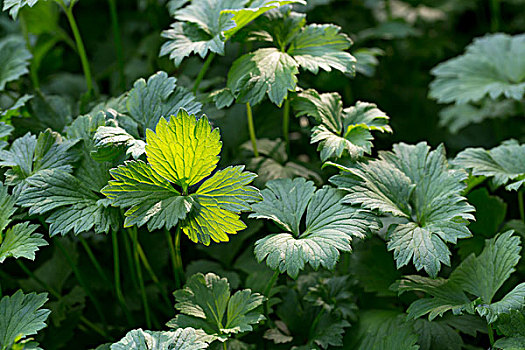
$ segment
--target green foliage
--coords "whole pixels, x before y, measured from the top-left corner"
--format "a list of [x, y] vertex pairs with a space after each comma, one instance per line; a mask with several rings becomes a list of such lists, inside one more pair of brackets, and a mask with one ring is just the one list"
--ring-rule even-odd
[[525, 65], [521, 59], [525, 52], [525, 35], [512, 36], [498, 33], [475, 39], [473, 43], [467, 46], [465, 54], [440, 64], [431, 71], [436, 78], [430, 86], [430, 96], [442, 103], [454, 102], [460, 104], [479, 101], [487, 95], [494, 100], [501, 96], [511, 99], [520, 100], [525, 92]]
[[[141, 226], [147, 223], [150, 230], [175, 227], [179, 222], [185, 234], [193, 241], [209, 245], [211, 240], [218, 242], [229, 241], [228, 234], [234, 234], [246, 227], [239, 217], [239, 212], [249, 210], [249, 203], [258, 200], [259, 196], [257, 189], [247, 185], [255, 178], [255, 174], [243, 171], [243, 166], [229, 167], [217, 172], [210, 177], [217, 164], [221, 147], [220, 137], [218, 129], [212, 129], [206, 117], [196, 120], [195, 116], [181, 110], [176, 117], [172, 117], [169, 122], [162, 118], [154, 132], [148, 129], [146, 151], [148, 163], [141, 161], [130, 161], [111, 171], [113, 179], [102, 191], [116, 206], [127, 208], [125, 227], [136, 225]], [[202, 180], [206, 180], [192, 194], [187, 191]]]
[[11, 296], [4, 296], [0, 301], [0, 313], [2, 316], [0, 319], [0, 349], [4, 350], [11, 349], [18, 341], [36, 333], [47, 326], [45, 322], [51, 311], [41, 308], [48, 299], [46, 293], [37, 294], [33, 293], [25, 294], [20, 290]]
[[245, 332], [253, 330], [253, 326], [266, 318], [256, 309], [263, 303], [264, 297], [257, 293], [253, 293], [248, 289], [238, 291], [232, 295], [228, 281], [212, 273], [204, 275], [200, 273], [192, 276], [183, 289], [176, 291], [174, 295], [177, 302], [174, 306], [180, 313], [168, 323], [168, 327], [177, 328], [191, 327], [204, 330], [211, 341], [219, 340], [223, 342], [230, 338], [232, 334]]
[[333, 25], [306, 24], [305, 16], [299, 13], [282, 11], [273, 13], [260, 21], [260, 29], [253, 34], [253, 40], [272, 43], [274, 47], [264, 47], [244, 55], [237, 59], [233, 64], [228, 74], [226, 88], [216, 93], [214, 98], [219, 108], [231, 105], [235, 99], [238, 103], [249, 103], [253, 105], [260, 103], [266, 94], [272, 103], [281, 106], [290, 91], [294, 92], [297, 86], [299, 67], [316, 74], [321, 69], [327, 71], [334, 69], [347, 74], [355, 74], [355, 58], [346, 51], [353, 42], [344, 34], [340, 32], [340, 27]]
[[[287, 179], [274, 180], [267, 183], [267, 188], [261, 192], [264, 201], [252, 205], [253, 213], [249, 217], [271, 219], [286, 232], [275, 234], [271, 234], [255, 242], [255, 254], [259, 262], [266, 260], [267, 265], [272, 269], [287, 274], [296, 279], [300, 271], [309, 263], [316, 270], [321, 266], [328, 269], [333, 269], [339, 259], [340, 252], [349, 252], [351, 248], [350, 244], [353, 238], [364, 238], [367, 229], [374, 229], [374, 221], [368, 213], [351, 206], [342, 203], [343, 193], [328, 187], [324, 187], [316, 191], [313, 183], [302, 178], [298, 178], [293, 180]], [[304, 230], [300, 229], [300, 224], [306, 210], [306, 226]]]
[[[429, 321], [441, 315], [450, 310], [455, 314], [465, 312], [472, 313], [477, 312], [480, 316], [485, 317], [488, 323], [494, 323], [500, 315], [510, 313], [514, 310], [522, 310], [525, 300], [525, 283], [519, 284], [499, 301], [493, 302], [495, 294], [514, 271], [520, 257], [521, 246], [519, 237], [512, 235], [512, 231], [508, 231], [492, 239], [486, 241], [485, 249], [478, 257], [473, 254], [468, 257], [453, 271], [448, 279], [439, 278], [435, 280], [417, 276], [405, 276], [395, 288], [401, 293], [408, 291], [421, 291], [431, 296], [414, 301], [407, 311], [410, 318], [417, 318], [429, 313]], [[465, 292], [466, 292], [479, 298], [472, 301]]]
[[356, 159], [371, 153], [373, 137], [371, 131], [393, 132], [388, 123], [389, 118], [373, 104], [364, 102], [358, 101], [355, 106], [344, 109], [340, 96], [336, 93], [330, 93], [320, 94], [314, 90], [307, 90], [300, 93], [292, 102], [298, 116], [306, 115], [314, 118], [320, 124], [312, 129], [311, 143], [319, 143], [318, 149], [322, 162], [332, 158], [339, 158], [346, 156]]
[[2, 10], [5, 11], [9, 11], [9, 13], [15, 20], [17, 17], [18, 13], [22, 7], [26, 6], [30, 6], [31, 7], [35, 5], [38, 1], [39, 0], [4, 0]]
[[[4, 90], [7, 83], [18, 79], [22, 76], [28, 73], [29, 60], [32, 58], [31, 53], [28, 51], [22, 38], [13, 36], [14, 37], [7, 37], [0, 40], [0, 91]], [[5, 9], [7, 4], [6, 2], [4, 5], [4, 11]]]
[[396, 144], [392, 152], [380, 152], [379, 159], [359, 164], [352, 168], [345, 168], [342, 174], [332, 178], [331, 181], [346, 192], [345, 201], [353, 205], [359, 205], [370, 210], [376, 210], [380, 213], [401, 218], [401, 222], [390, 225], [387, 237], [389, 250], [393, 250], [398, 269], [406, 265], [412, 260], [417, 270], [424, 269], [432, 277], [436, 277], [442, 264], [450, 265], [450, 251], [445, 243], [456, 243], [458, 239], [470, 237], [471, 233], [467, 227], [468, 221], [474, 219], [471, 213], [474, 209], [460, 194], [465, 187], [463, 182], [466, 178], [466, 172], [450, 169], [445, 156], [444, 146], [440, 146], [432, 152], [426, 143], [422, 142], [416, 145]]
[[490, 177], [496, 187], [506, 185], [505, 189], [518, 191], [525, 182], [525, 145], [520, 145], [516, 140], [509, 140], [502, 143], [501, 145], [488, 150], [480, 148], [469, 148], [459, 153], [454, 161], [455, 164], [466, 169], [471, 170], [473, 175]]
[[190, 328], [180, 328], [173, 332], [163, 331], [151, 332], [153, 331], [144, 331], [141, 329], [133, 330], [127, 333], [125, 337], [118, 342], [110, 346], [110, 350], [195, 350], [204, 349], [208, 347], [208, 344], [200, 340], [194, 329]]
[[209, 52], [224, 55], [225, 42], [229, 39], [238, 31], [265, 12], [283, 5], [294, 3], [305, 3], [301, 0], [259, 0], [251, 2], [247, 0], [222, 0], [216, 1], [204, 0], [192, 1], [189, 5], [176, 9], [172, 14], [177, 21], [172, 24], [170, 29], [163, 32], [162, 37], [169, 40], [162, 45], [160, 56], [168, 55], [178, 67], [184, 59], [192, 54], [198, 54], [201, 58], [205, 58]]

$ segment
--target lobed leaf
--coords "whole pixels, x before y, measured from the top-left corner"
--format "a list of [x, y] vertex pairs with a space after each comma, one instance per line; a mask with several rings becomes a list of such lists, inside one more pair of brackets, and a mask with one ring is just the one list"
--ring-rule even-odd
[[[28, 68], [29, 64], [29, 61], [32, 57], [26, 46], [25, 42], [22, 37], [13, 36], [9, 36], [0, 40], [0, 91], [4, 90], [7, 83], [14, 81], [18, 79], [29, 72]], [[4, 3], [4, 11], [9, 7], [9, 0]], [[12, 10], [11, 14], [15, 13], [14, 17], [17, 13]]]

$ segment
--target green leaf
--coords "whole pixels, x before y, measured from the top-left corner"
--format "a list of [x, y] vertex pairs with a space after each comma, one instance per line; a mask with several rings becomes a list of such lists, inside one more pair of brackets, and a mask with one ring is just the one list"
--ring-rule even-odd
[[507, 337], [499, 339], [493, 344], [496, 349], [509, 350], [521, 350], [525, 349], [523, 345], [524, 343], [525, 345], [525, 337]]
[[25, 186], [31, 177], [47, 170], [59, 170], [65, 172], [72, 172], [72, 165], [78, 158], [78, 154], [72, 148], [76, 143], [65, 140], [57, 133], [47, 130], [42, 133], [37, 138], [29, 133], [15, 140], [12, 144], [9, 150], [0, 150], [0, 166], [6, 166], [11, 168], [6, 173], [6, 183], [11, 186], [21, 185]]
[[[316, 270], [321, 266], [328, 269], [333, 269], [339, 258], [340, 252], [349, 252], [351, 248], [350, 244], [353, 238], [363, 238], [367, 230], [377, 228], [375, 221], [365, 212], [356, 208], [342, 203], [343, 192], [328, 187], [324, 187], [316, 192], [313, 183], [302, 178], [297, 178], [293, 180], [287, 179], [274, 180], [267, 183], [267, 188], [261, 192], [264, 201], [252, 205], [253, 212], [249, 217], [271, 219], [287, 232], [269, 235], [255, 242], [255, 254], [259, 262], [266, 260], [267, 265], [274, 270], [278, 269], [282, 273], [286, 272], [291, 278], [296, 278], [307, 262]], [[300, 224], [306, 210], [306, 229], [302, 232]]]
[[40, 249], [38, 248], [49, 244], [42, 238], [42, 235], [38, 233], [34, 233], [38, 226], [36, 225], [31, 225], [26, 222], [24, 223], [18, 224], [7, 230], [0, 246], [0, 263], [3, 263], [6, 258], [11, 257], [17, 259], [22, 257], [31, 260], [35, 260], [35, 252]]
[[12, 215], [15, 213], [16, 209], [15, 207], [16, 199], [15, 197], [8, 194], [8, 187], [4, 186], [2, 182], [0, 182], [0, 233], [3, 232], [6, 227], [10, 224]]
[[129, 115], [140, 127], [144, 136], [147, 129], [154, 129], [157, 124], [162, 117], [167, 118], [178, 113], [179, 109], [184, 108], [189, 114], [196, 114], [200, 112], [202, 106], [188, 90], [182, 87], [176, 87], [176, 78], [172, 77], [168, 77], [167, 73], [160, 71], [149, 77], [147, 81], [144, 79], [139, 79], [134, 83], [133, 88], [129, 93], [126, 101], [126, 105]]
[[13, 17], [11, 18], [16, 19], [19, 11], [22, 7], [26, 6], [26, 5], [31, 7], [35, 5], [38, 1], [39, 0], [4, 0], [3, 5], [3, 11], [9, 11], [9, 14]]
[[253, 326], [266, 318], [256, 310], [263, 303], [264, 297], [257, 293], [253, 293], [248, 289], [238, 291], [231, 296], [228, 280], [211, 273], [205, 275], [198, 273], [190, 278], [183, 289], [173, 292], [177, 302], [175, 307], [180, 313], [172, 320], [167, 325], [173, 328], [191, 327], [203, 330], [215, 340], [226, 341], [232, 334], [253, 331]]
[[351, 284], [349, 280], [349, 276], [336, 276], [329, 278], [321, 278], [315, 286], [309, 288], [304, 300], [308, 301], [317, 306], [321, 306], [325, 311], [334, 315], [344, 320], [353, 320], [357, 318], [357, 313], [358, 309], [355, 301], [355, 297], [350, 290]]
[[[221, 148], [219, 129], [212, 130], [207, 118], [203, 117], [197, 121], [193, 115], [181, 110], [176, 117], [172, 117], [169, 122], [162, 118], [155, 131], [148, 130], [146, 152], [149, 164], [139, 161], [131, 161], [111, 171], [113, 179], [102, 191], [116, 206], [127, 208], [125, 227], [136, 225], [141, 226], [147, 223], [150, 230], [165, 227], [169, 229], [180, 223], [183, 230], [192, 241], [209, 245], [210, 241], [221, 242], [229, 240], [228, 234], [234, 234], [246, 227], [239, 217], [239, 213], [250, 209], [249, 203], [259, 200], [258, 190], [248, 185], [254, 180], [255, 174], [244, 172], [241, 166], [231, 167], [218, 171], [210, 177], [216, 166]], [[194, 193], [189, 193], [190, 186]]]
[[514, 190], [518, 191], [525, 182], [525, 144], [520, 145], [516, 140], [509, 140], [502, 143], [500, 146], [487, 150], [480, 148], [469, 148], [459, 153], [454, 160], [455, 164], [466, 169], [471, 170], [473, 175], [490, 177], [496, 186], [506, 185], [506, 190]]
[[331, 24], [312, 24], [303, 28], [295, 37], [287, 51], [297, 62], [303, 68], [315, 74], [321, 69], [328, 71], [335, 69], [344, 73], [355, 74], [355, 66], [356, 60], [350, 53], [346, 52], [352, 44], [351, 40], [346, 34], [340, 33], [341, 27]]
[[444, 320], [439, 320], [429, 321], [425, 319], [419, 319], [414, 322], [414, 331], [419, 335], [418, 344], [421, 350], [461, 350], [463, 347], [463, 341], [459, 333], [454, 329]]
[[3, 315], [0, 319], [0, 349], [9, 349], [13, 343], [19, 339], [35, 334], [40, 330], [46, 327], [45, 322], [49, 315], [50, 311], [45, 309], [39, 309], [48, 301], [47, 293], [37, 294], [35, 293], [25, 294], [20, 290], [11, 296], [4, 296], [0, 301], [0, 315]]
[[274, 48], [262, 48], [241, 57], [234, 62], [228, 75], [228, 81], [227, 85], [240, 103], [248, 103], [254, 105], [262, 101], [266, 93], [272, 103], [281, 106], [284, 100], [288, 95], [288, 91], [295, 91], [297, 82], [298, 64], [291, 56]]
[[259, 157], [253, 157], [253, 147], [252, 142], [248, 141], [241, 145], [242, 149], [248, 151], [252, 157], [247, 160], [247, 169], [258, 174], [254, 182], [257, 187], [263, 187], [268, 181], [283, 178], [288, 178], [303, 177], [307, 179], [312, 180], [316, 183], [324, 182], [318, 173], [296, 162], [289, 161], [286, 149], [286, 143], [280, 139], [273, 140], [267, 139], [256, 140]]
[[359, 325], [356, 336], [357, 344], [355, 344], [354, 349], [359, 350], [366, 350], [371, 349], [380, 350], [403, 349], [417, 350], [420, 346], [416, 345], [419, 336], [415, 333], [411, 324], [405, 320], [403, 315], [395, 311], [379, 310], [369, 310], [361, 313]]
[[355, 106], [343, 109], [341, 98], [338, 93], [327, 93], [321, 94], [311, 89], [300, 93], [293, 99], [293, 106], [298, 116], [306, 115], [315, 118], [319, 124], [312, 129], [311, 143], [319, 143], [318, 149], [321, 153], [321, 160], [325, 161], [330, 158], [340, 158], [347, 154], [354, 159], [362, 157], [366, 153], [371, 153], [373, 137], [371, 131], [393, 132], [388, 123], [389, 117], [377, 108], [375, 104], [358, 101]]
[[160, 56], [169, 55], [170, 59], [174, 60], [175, 66], [179, 66], [183, 59], [193, 53], [198, 54], [203, 58], [207, 55], [209, 51], [224, 55], [224, 44], [226, 39], [224, 32], [236, 26], [232, 19], [233, 15], [223, 10], [229, 9], [239, 9], [244, 7], [248, 0], [199, 0], [191, 2], [188, 6], [178, 9], [174, 12], [174, 16], [177, 21], [171, 25], [171, 29], [163, 31], [162, 36], [169, 40], [162, 46]]
[[111, 345], [110, 350], [193, 350], [206, 349], [208, 344], [200, 340], [194, 328], [180, 328], [172, 332], [160, 331], [155, 332], [149, 331], [144, 331], [140, 329], [133, 330], [127, 333], [125, 337], [118, 342]]
[[118, 148], [122, 147], [126, 149], [126, 154], [131, 155], [133, 159], [137, 159], [145, 153], [145, 148], [146, 144], [144, 141], [135, 139], [128, 131], [118, 126], [100, 126], [98, 129], [94, 137], [95, 142], [95, 146], [98, 150], [102, 149], [109, 148], [110, 152], [114, 154], [112, 147], [116, 146]]
[[[0, 40], [0, 91], [4, 90], [7, 83], [18, 79], [29, 72], [28, 68], [30, 60], [32, 56], [26, 47], [25, 41], [21, 37], [13, 36], [9, 36]], [[9, 0], [4, 3], [4, 11], [9, 7]], [[11, 14], [15, 16], [17, 11], [12, 10]]]
[[468, 46], [464, 54], [440, 64], [431, 71], [436, 78], [430, 85], [430, 96], [442, 103], [453, 103], [460, 104], [479, 101], [487, 95], [494, 100], [501, 96], [511, 99], [518, 100], [522, 99], [525, 92], [525, 64], [521, 59], [525, 54], [525, 34], [513, 36], [498, 33], [487, 35], [481, 38], [477, 38]]
[[[508, 231], [492, 239], [486, 241], [485, 250], [478, 256], [471, 255], [460, 264], [451, 274], [449, 280], [440, 278], [435, 280], [418, 276], [406, 276], [393, 288], [398, 290], [400, 294], [406, 291], [419, 291], [430, 295], [432, 297], [419, 299], [412, 303], [408, 309], [409, 317], [416, 319], [428, 313], [430, 320], [450, 310], [455, 314], [463, 312], [473, 313], [477, 311], [481, 316], [486, 318], [488, 323], [494, 323], [500, 315], [510, 313], [514, 310], [521, 310], [525, 302], [525, 283], [521, 283], [499, 301], [493, 302], [493, 297], [503, 284], [515, 270], [515, 266], [519, 262], [521, 249], [519, 236], [512, 236], [512, 231]], [[473, 301], [466, 296], [465, 291], [479, 298]]]
[[377, 210], [382, 214], [389, 214], [403, 218], [401, 223], [391, 224], [387, 237], [389, 250], [393, 250], [398, 269], [406, 265], [412, 260], [417, 270], [424, 269], [432, 277], [436, 277], [442, 264], [450, 265], [450, 251], [445, 243], [456, 243], [457, 239], [470, 237], [471, 233], [467, 227], [468, 221], [475, 219], [471, 213], [474, 209], [461, 194], [465, 187], [464, 180], [468, 177], [464, 171], [449, 169], [443, 145], [432, 151], [424, 141], [416, 145], [409, 145], [402, 143], [394, 145], [393, 152], [380, 152], [379, 159], [359, 164], [352, 168], [346, 168], [342, 175], [333, 177], [331, 181], [348, 193], [345, 198], [346, 202], [372, 210]]
[[371, 77], [375, 75], [376, 68], [379, 64], [378, 56], [382, 56], [386, 53], [384, 51], [378, 48], [359, 48], [354, 51], [353, 54], [356, 60], [356, 64], [355, 68], [356, 72], [361, 74], [367, 77]]
[[75, 235], [92, 229], [99, 233], [108, 233], [110, 229], [115, 230], [119, 227], [119, 211], [115, 208], [110, 208], [108, 200], [102, 199], [86, 184], [70, 174], [58, 169], [44, 170], [27, 180], [29, 187], [22, 192], [18, 201], [21, 206], [29, 208], [29, 215], [51, 213], [46, 222], [50, 224], [49, 231], [50, 237], [59, 234], [64, 235], [72, 231]]

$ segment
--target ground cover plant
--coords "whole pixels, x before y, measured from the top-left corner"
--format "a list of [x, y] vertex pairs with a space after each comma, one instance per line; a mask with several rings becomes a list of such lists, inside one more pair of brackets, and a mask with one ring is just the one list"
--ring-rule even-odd
[[525, 4], [522, 0], [416, 1], [384, 0], [351, 1], [309, 0], [0, 0], [0, 315], [0, 350], [45, 349], [180, 349], [373, 349], [398, 350], [525, 349], [525, 211], [524, 206], [525, 178]]

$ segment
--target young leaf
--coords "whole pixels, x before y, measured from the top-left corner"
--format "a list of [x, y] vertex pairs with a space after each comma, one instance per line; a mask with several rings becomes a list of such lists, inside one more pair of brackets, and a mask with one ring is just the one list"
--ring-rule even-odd
[[127, 333], [125, 337], [118, 342], [111, 345], [109, 350], [196, 350], [205, 349], [209, 346], [206, 342], [199, 340], [199, 337], [193, 328], [180, 328], [172, 332], [166, 331], [159, 331], [155, 332], [149, 331], [145, 331], [141, 329], [133, 330]]
[[506, 190], [514, 190], [518, 191], [525, 182], [525, 144], [520, 145], [516, 140], [509, 140], [502, 143], [500, 146], [487, 150], [480, 148], [469, 148], [459, 153], [454, 160], [455, 164], [466, 169], [471, 170], [473, 175], [490, 177], [496, 186], [506, 185]]
[[[218, 171], [212, 175], [218, 161], [221, 148], [219, 129], [212, 129], [206, 116], [198, 120], [182, 109], [176, 116], [172, 116], [169, 122], [162, 118], [154, 131], [148, 130], [146, 151], [148, 163], [140, 161], [130, 161], [110, 172], [114, 179], [101, 191], [117, 206], [127, 208], [125, 226], [148, 224], [150, 230], [158, 229], [162, 227], [169, 229], [180, 223], [185, 234], [193, 241], [209, 245], [210, 241], [220, 242], [229, 241], [228, 234], [234, 234], [246, 227], [240, 219], [239, 212], [249, 210], [249, 203], [259, 200], [258, 190], [248, 185], [254, 180], [255, 174], [244, 172], [241, 166], [231, 167]], [[195, 192], [190, 194], [189, 190], [199, 185]]]
[[201, 329], [209, 335], [212, 340], [226, 341], [232, 334], [253, 331], [253, 326], [266, 318], [256, 310], [263, 303], [264, 297], [257, 293], [253, 293], [248, 289], [238, 291], [231, 295], [228, 281], [212, 273], [205, 274], [197, 273], [190, 278], [183, 289], [175, 291], [174, 295], [177, 302], [175, 308], [181, 312], [167, 324], [170, 328], [178, 328], [192, 327], [196, 329]]
[[[28, 68], [30, 60], [32, 56], [28, 50], [24, 41], [23, 38], [15, 36], [9, 36], [0, 40], [0, 91], [4, 90], [7, 83], [16, 80], [29, 72]], [[4, 3], [4, 10], [6, 7], [7, 3]]]
[[[278, 269], [282, 273], [286, 272], [290, 276], [295, 279], [308, 262], [315, 270], [322, 266], [328, 269], [333, 269], [339, 258], [340, 252], [348, 252], [352, 249], [350, 244], [353, 238], [363, 238], [367, 230], [377, 228], [375, 220], [364, 211], [342, 203], [343, 192], [327, 187], [315, 191], [313, 183], [302, 178], [297, 178], [293, 180], [287, 179], [274, 180], [267, 183], [267, 188], [261, 192], [264, 201], [252, 205], [253, 212], [249, 217], [270, 219], [283, 228], [286, 232], [266, 236], [255, 243], [255, 254], [259, 262], [266, 260], [267, 265], [274, 270]], [[306, 228], [302, 232], [300, 224], [306, 210]]]
[[319, 142], [318, 151], [321, 151], [321, 160], [325, 161], [330, 158], [340, 158], [347, 154], [354, 159], [361, 157], [366, 153], [371, 153], [373, 137], [371, 131], [393, 132], [388, 123], [389, 117], [377, 108], [375, 104], [358, 101], [355, 106], [343, 109], [341, 98], [337, 93], [327, 93], [321, 94], [311, 89], [300, 93], [293, 100], [293, 106], [298, 116], [307, 115], [316, 119], [319, 124], [312, 129], [311, 143]]
[[48, 299], [46, 293], [38, 294], [35, 293], [25, 294], [20, 290], [11, 296], [4, 296], [0, 301], [0, 329], [0, 349], [11, 349], [11, 346], [18, 340], [37, 333], [40, 330], [46, 327], [45, 322], [51, 311], [44, 309], [39, 309], [45, 304]]
[[35, 260], [35, 253], [42, 246], [49, 244], [43, 239], [41, 234], [34, 233], [38, 226], [36, 225], [31, 225], [27, 222], [17, 224], [9, 228], [4, 234], [4, 231], [11, 221], [11, 217], [15, 211], [15, 198], [9, 195], [5, 186], [0, 181], [0, 263], [3, 263], [6, 258], [11, 257], [17, 259], [23, 257], [31, 260]]
[[3, 11], [9, 11], [9, 14], [13, 17], [11, 18], [16, 19], [19, 11], [22, 7], [26, 6], [26, 5], [31, 7], [35, 5], [39, 0], [4, 0], [3, 5]]
[[58, 170], [69, 173], [73, 171], [72, 163], [78, 160], [78, 154], [72, 148], [76, 143], [62, 139], [60, 134], [47, 130], [42, 133], [37, 138], [29, 133], [15, 140], [12, 144], [9, 150], [0, 150], [0, 166], [6, 166], [12, 168], [6, 171], [6, 183], [11, 186], [27, 186], [27, 181], [32, 177], [46, 170]]
[[518, 100], [522, 99], [525, 92], [525, 64], [521, 59], [525, 54], [525, 34], [513, 36], [499, 33], [487, 35], [481, 38], [477, 38], [468, 46], [464, 54], [440, 64], [433, 69], [432, 73], [436, 78], [430, 85], [430, 96], [436, 99], [441, 103], [455, 102], [457, 104], [461, 104], [478, 101], [487, 95], [494, 100], [501, 96], [512, 99]]
[[436, 277], [442, 264], [450, 265], [450, 252], [446, 243], [456, 243], [457, 239], [470, 237], [471, 233], [467, 227], [468, 221], [475, 219], [471, 213], [475, 209], [460, 195], [465, 186], [463, 182], [467, 176], [464, 171], [450, 169], [447, 162], [443, 145], [432, 151], [424, 141], [416, 145], [396, 144], [393, 152], [380, 152], [379, 159], [359, 164], [352, 168], [346, 168], [342, 175], [333, 177], [331, 181], [349, 194], [344, 198], [346, 202], [385, 214], [389, 214], [403, 218], [405, 222], [391, 225], [388, 236], [388, 249], [393, 250], [398, 269], [406, 265], [412, 260], [417, 270], [424, 269], [432, 277]]
[[[11, 135], [12, 131], [14, 130], [13, 126], [3, 123], [5, 122], [0, 122], [0, 139], [6, 138]], [[9, 144], [5, 141], [0, 140], [0, 151], [5, 148], [5, 147]]]
[[[476, 312], [486, 318], [488, 323], [494, 323], [500, 315], [510, 313], [514, 310], [521, 310], [525, 302], [525, 282], [518, 285], [498, 302], [492, 300], [498, 290], [514, 271], [520, 257], [521, 246], [519, 237], [512, 235], [512, 231], [508, 231], [492, 239], [486, 241], [485, 250], [478, 256], [471, 255], [460, 264], [451, 274], [448, 280], [444, 279], [438, 279], [434, 280], [417, 276], [406, 276], [395, 287], [400, 294], [406, 291], [420, 291], [429, 294], [431, 298], [418, 299], [408, 309], [409, 317], [417, 318], [429, 313], [429, 320], [442, 315], [447, 311], [452, 310], [455, 315], [464, 311], [471, 313]], [[466, 296], [465, 291], [479, 299], [472, 301]]]
[[171, 24], [171, 29], [162, 32], [162, 37], [169, 39], [161, 48], [160, 56], [168, 55], [178, 67], [184, 59], [192, 54], [198, 54], [201, 58], [205, 58], [209, 52], [224, 55], [225, 42], [246, 25], [269, 10], [288, 4], [305, 2], [301, 0], [261, 0], [251, 1], [247, 8], [248, 0], [197, 0], [184, 7], [179, 7], [173, 11], [173, 15], [177, 21]]
[[347, 74], [355, 74], [355, 58], [346, 51], [353, 43], [345, 34], [341, 33], [339, 27], [332, 25], [320, 25], [314, 24], [305, 26], [305, 16], [294, 12], [274, 12], [262, 21], [261, 29], [256, 32], [253, 38], [273, 43], [275, 47], [265, 47], [244, 55], [237, 59], [233, 64], [228, 74], [226, 89], [217, 92], [214, 97], [217, 106], [229, 106], [234, 99], [241, 103], [257, 104], [267, 95], [274, 104], [281, 106], [289, 91], [296, 91], [298, 66], [317, 74], [320, 68], [326, 71], [335, 69]]

